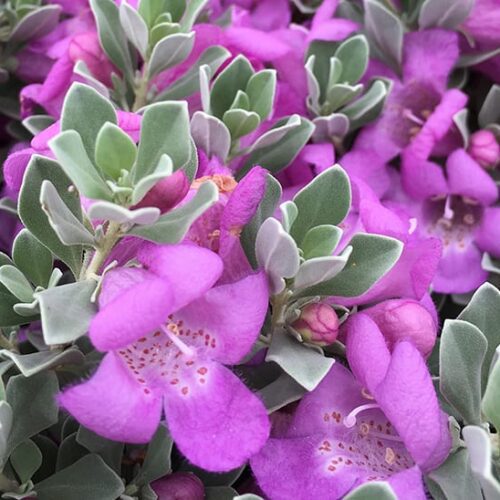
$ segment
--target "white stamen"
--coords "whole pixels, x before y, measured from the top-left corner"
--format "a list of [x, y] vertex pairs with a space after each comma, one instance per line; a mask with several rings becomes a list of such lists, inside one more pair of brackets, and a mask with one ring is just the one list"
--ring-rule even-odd
[[183, 354], [191, 358], [195, 357], [195, 351], [188, 346], [177, 336], [175, 332], [168, 328], [163, 325], [162, 324], [161, 329], [169, 338]]
[[346, 427], [351, 428], [355, 425], [356, 425], [357, 420], [356, 419], [356, 415], [361, 412], [367, 410], [378, 408], [379, 408], [379, 404], [372, 403], [370, 404], [362, 405], [356, 408], [352, 411], [343, 419], [343, 423]]

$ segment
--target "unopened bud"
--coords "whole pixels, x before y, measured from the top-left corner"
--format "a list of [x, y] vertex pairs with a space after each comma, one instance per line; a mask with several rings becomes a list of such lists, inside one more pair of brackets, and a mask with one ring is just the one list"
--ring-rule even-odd
[[159, 500], [202, 500], [205, 498], [203, 482], [194, 474], [189, 472], [175, 472], [151, 483], [151, 487], [157, 495]]
[[470, 144], [468, 150], [468, 154], [484, 168], [495, 168], [499, 161], [500, 155], [500, 147], [494, 134], [489, 130], [482, 129], [472, 134], [470, 138]]
[[396, 299], [382, 302], [373, 307], [363, 310], [363, 314], [369, 315], [375, 322], [383, 334], [390, 349], [400, 340], [410, 340], [415, 346], [424, 356], [428, 356], [431, 352], [435, 343], [437, 332], [437, 327], [431, 314], [427, 309], [418, 302], [413, 300], [409, 300]]
[[339, 327], [339, 320], [336, 313], [332, 307], [323, 303], [314, 303], [308, 305], [303, 309], [299, 318], [291, 326], [300, 334], [304, 341], [320, 345], [328, 345], [333, 343], [337, 338]]

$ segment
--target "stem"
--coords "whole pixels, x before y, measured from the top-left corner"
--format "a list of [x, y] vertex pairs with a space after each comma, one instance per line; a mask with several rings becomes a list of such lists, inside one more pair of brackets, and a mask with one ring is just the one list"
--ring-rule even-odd
[[135, 99], [132, 107], [132, 111], [135, 112], [147, 104], [147, 100], [148, 86], [149, 83], [147, 75], [148, 71], [147, 70], [147, 63], [144, 63], [141, 78], [135, 90]]
[[276, 295], [272, 298], [272, 312], [271, 327], [271, 331], [274, 331], [277, 326], [283, 326], [285, 318], [284, 319], [285, 308], [287, 304], [288, 300], [290, 296], [290, 291], [286, 288], [280, 294]]
[[88, 266], [83, 274], [83, 279], [89, 279], [96, 275], [111, 251], [120, 238], [121, 236], [121, 225], [116, 222], [110, 222], [102, 243], [101, 247], [97, 248]]
[[16, 346], [6, 338], [6, 337], [3, 333], [0, 333], [0, 347], [7, 350], [15, 352], [19, 352]]

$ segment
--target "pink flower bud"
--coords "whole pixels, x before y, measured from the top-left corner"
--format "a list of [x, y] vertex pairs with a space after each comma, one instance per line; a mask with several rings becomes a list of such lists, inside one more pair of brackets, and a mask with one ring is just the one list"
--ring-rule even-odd
[[437, 327], [431, 314], [427, 309], [418, 302], [413, 300], [409, 300], [395, 299], [382, 302], [373, 307], [363, 310], [363, 314], [369, 315], [375, 322], [380, 329], [386, 340], [390, 349], [400, 340], [410, 340], [415, 346], [424, 356], [428, 356], [431, 352], [435, 343], [437, 332]]
[[476, 160], [483, 168], [495, 168], [498, 163], [500, 156], [500, 147], [494, 134], [489, 130], [482, 129], [476, 132], [471, 135], [468, 151], [472, 158]]
[[331, 306], [323, 303], [314, 303], [306, 306], [302, 311], [299, 319], [294, 322], [292, 326], [302, 337], [305, 341], [319, 345], [325, 345], [332, 344], [337, 338], [339, 327], [339, 321], [335, 311]]
[[181, 170], [177, 170], [173, 174], [158, 182], [134, 208], [151, 207], [156, 207], [160, 209], [162, 213], [166, 212], [176, 206], [186, 195], [189, 189], [189, 181], [185, 173]]
[[205, 498], [203, 482], [194, 474], [189, 472], [175, 472], [151, 483], [152, 488], [158, 496], [158, 500], [202, 500]]

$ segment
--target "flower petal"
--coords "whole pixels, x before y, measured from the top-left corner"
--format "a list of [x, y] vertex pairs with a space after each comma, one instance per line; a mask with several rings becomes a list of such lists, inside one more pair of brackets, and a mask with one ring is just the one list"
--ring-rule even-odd
[[489, 174], [470, 156], [462, 149], [458, 149], [451, 154], [447, 159], [446, 168], [450, 193], [471, 198], [479, 202], [483, 205], [490, 205], [494, 203], [498, 196], [498, 188], [495, 182]]
[[257, 339], [263, 324], [267, 310], [269, 295], [266, 274], [262, 272], [250, 276], [232, 284], [222, 285], [211, 289], [202, 298], [192, 301], [189, 305], [175, 313], [173, 319], [182, 320], [184, 330], [198, 331], [203, 330], [204, 334], [193, 341], [191, 336], [190, 341], [206, 352], [208, 357], [227, 364], [234, 364], [240, 361], [249, 351]]
[[492, 208], [488, 208], [484, 211], [481, 223], [475, 234], [475, 240], [478, 245], [483, 251], [487, 252], [496, 257], [500, 257], [500, 208], [496, 207]]
[[93, 344], [99, 350], [104, 351], [120, 348], [153, 331], [166, 321], [169, 314], [174, 310], [174, 303], [172, 287], [168, 280], [160, 278], [152, 273], [139, 269], [128, 268], [111, 271], [106, 275], [100, 301], [102, 306], [100, 310], [91, 322], [89, 333]]
[[402, 341], [394, 349], [389, 367], [385, 378], [375, 391], [374, 395], [383, 412], [393, 424], [416, 463], [425, 471], [437, 468], [447, 457], [451, 448], [451, 438], [448, 428], [447, 421], [440, 408], [431, 377], [423, 358], [416, 348], [410, 342]]
[[158, 245], [151, 243], [145, 243], [138, 252], [138, 259], [147, 269], [159, 276], [166, 279], [172, 284], [174, 293], [174, 310], [180, 309], [195, 299], [199, 297], [213, 286], [221, 275], [223, 268], [222, 262], [218, 255], [204, 248], [189, 244], [169, 245]]
[[[180, 390], [176, 390], [172, 387], [167, 388], [165, 396], [165, 410], [169, 431], [180, 450], [192, 463], [209, 471], [227, 471], [242, 465], [263, 446], [269, 436], [270, 426], [265, 407], [259, 399], [244, 385], [242, 381], [226, 368], [217, 363], [200, 361], [191, 366], [190, 373], [186, 368], [180, 376]], [[197, 383], [192, 376], [206, 380], [203, 384]]]
[[413, 466], [413, 467], [399, 472], [390, 477], [388, 481], [398, 498], [411, 498], [411, 500], [426, 500], [427, 496], [426, 497], [422, 474], [418, 466]]
[[58, 398], [60, 404], [81, 424], [107, 439], [136, 443], [146, 443], [151, 439], [160, 421], [161, 411], [161, 396], [152, 392], [146, 395], [134, 380], [130, 377], [119, 358], [113, 353], [109, 353], [103, 359], [95, 374], [87, 381], [63, 391]]

